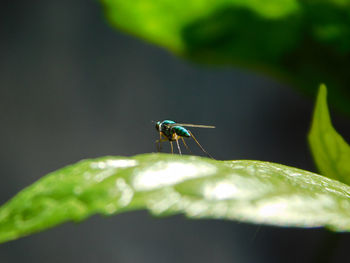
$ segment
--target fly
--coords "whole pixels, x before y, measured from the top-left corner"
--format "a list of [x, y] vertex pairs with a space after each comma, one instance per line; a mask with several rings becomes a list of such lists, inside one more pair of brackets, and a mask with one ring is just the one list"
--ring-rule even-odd
[[159, 134], [159, 140], [156, 140], [157, 147], [158, 153], [161, 149], [161, 142], [168, 141], [170, 142], [171, 150], [172, 154], [174, 151], [172, 141], [176, 141], [177, 146], [179, 154], [182, 154], [180, 149], [179, 140], [181, 139], [184, 145], [189, 152], [192, 153], [185, 141], [183, 137], [189, 138], [191, 137], [206, 155], [211, 158], [214, 159], [201, 145], [198, 141], [193, 135], [191, 131], [184, 127], [207, 128], [215, 128], [215, 126], [201, 125], [191, 124], [179, 123], [169, 120], [165, 120], [163, 121], [157, 121], [155, 127]]

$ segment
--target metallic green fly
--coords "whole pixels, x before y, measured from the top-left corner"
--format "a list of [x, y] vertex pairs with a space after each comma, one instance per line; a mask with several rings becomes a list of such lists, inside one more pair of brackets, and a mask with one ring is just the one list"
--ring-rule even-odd
[[184, 137], [190, 138], [191, 137], [206, 155], [213, 159], [214, 159], [201, 145], [198, 141], [193, 135], [192, 132], [185, 128], [185, 127], [208, 128], [215, 128], [215, 126], [199, 125], [191, 124], [177, 123], [171, 120], [166, 120], [162, 121], [157, 121], [155, 127], [158, 132], [160, 137], [158, 141], [156, 139], [157, 149], [159, 153], [161, 149], [161, 142], [168, 141], [170, 142], [171, 150], [172, 154], [174, 151], [172, 142], [176, 140], [177, 147], [180, 155], [182, 154], [180, 149], [179, 140], [181, 139], [183, 143], [187, 150], [191, 153], [191, 151], [185, 142]]

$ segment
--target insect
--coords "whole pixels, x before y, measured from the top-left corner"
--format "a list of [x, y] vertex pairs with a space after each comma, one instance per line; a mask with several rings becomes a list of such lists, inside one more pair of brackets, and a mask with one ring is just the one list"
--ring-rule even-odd
[[206, 155], [213, 159], [214, 159], [201, 145], [198, 141], [193, 135], [191, 131], [184, 127], [208, 128], [215, 128], [215, 126], [200, 125], [180, 123], [177, 123], [171, 120], [164, 120], [162, 121], [157, 121], [155, 127], [158, 132], [160, 137], [159, 140], [156, 140], [157, 148], [159, 152], [161, 149], [161, 142], [168, 141], [170, 142], [171, 150], [172, 154], [174, 152], [173, 147], [173, 141], [176, 141], [177, 147], [180, 155], [182, 154], [180, 149], [179, 140], [181, 139], [183, 143], [187, 150], [191, 153], [191, 151], [185, 142], [184, 137], [190, 138], [191, 137]]

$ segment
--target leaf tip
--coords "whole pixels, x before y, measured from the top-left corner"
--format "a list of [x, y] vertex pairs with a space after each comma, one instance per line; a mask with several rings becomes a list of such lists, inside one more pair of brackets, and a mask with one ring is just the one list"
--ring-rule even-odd
[[325, 84], [323, 83], [321, 83], [319, 88], [318, 95], [319, 93], [319, 97], [320, 95], [327, 96], [327, 88]]
[[308, 135], [309, 144], [312, 150], [311, 151], [314, 156], [315, 154], [313, 148], [314, 140], [318, 140], [320, 135], [319, 135], [321, 127], [321, 126], [324, 127], [324, 125], [331, 125], [330, 123], [330, 119], [327, 102], [327, 88], [325, 84], [321, 83], [319, 87], [318, 91], [314, 108], [314, 111], [311, 123], [311, 127], [309, 132]]

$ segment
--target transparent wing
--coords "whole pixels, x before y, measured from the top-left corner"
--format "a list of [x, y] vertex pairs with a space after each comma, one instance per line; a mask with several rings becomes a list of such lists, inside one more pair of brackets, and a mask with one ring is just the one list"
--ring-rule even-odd
[[168, 124], [166, 125], [170, 127], [179, 126], [189, 127], [204, 128], [215, 128], [215, 126], [203, 125], [190, 124], [180, 123], [176, 123], [172, 124]]

